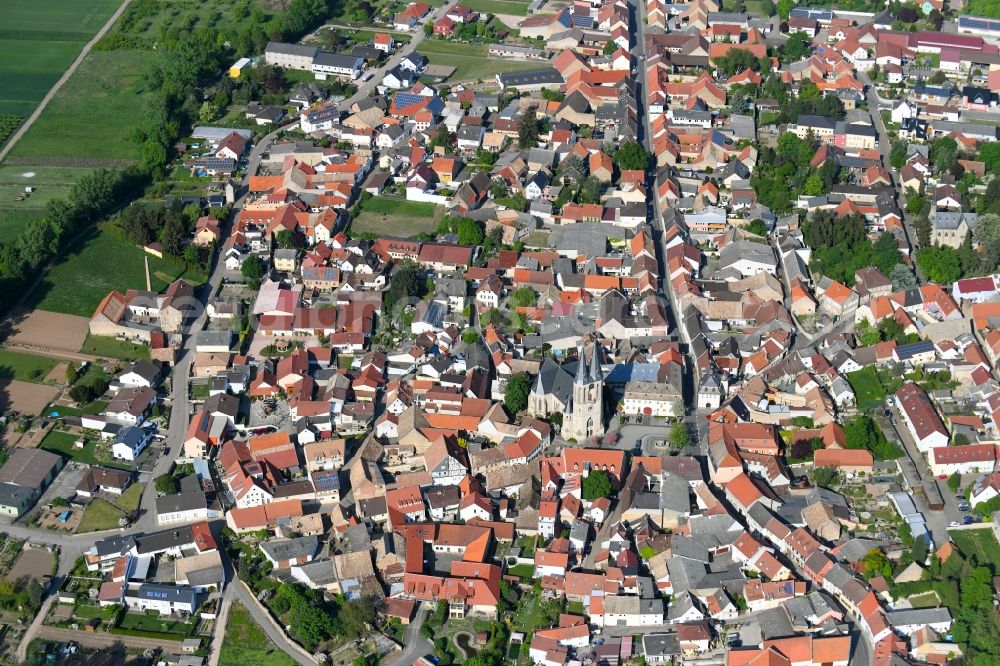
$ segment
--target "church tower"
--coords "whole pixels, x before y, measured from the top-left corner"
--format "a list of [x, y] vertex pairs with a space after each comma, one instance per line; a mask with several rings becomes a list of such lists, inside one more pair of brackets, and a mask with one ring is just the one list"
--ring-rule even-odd
[[603, 416], [603, 373], [600, 365], [599, 346], [595, 343], [588, 368], [583, 348], [579, 347], [577, 368], [573, 384], [571, 404], [567, 406], [562, 432], [564, 439], [576, 439], [579, 443], [593, 436], [602, 436], [605, 431]]

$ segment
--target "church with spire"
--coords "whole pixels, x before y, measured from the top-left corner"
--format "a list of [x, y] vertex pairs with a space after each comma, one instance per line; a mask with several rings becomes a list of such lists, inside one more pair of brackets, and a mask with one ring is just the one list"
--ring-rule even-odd
[[528, 412], [535, 416], [544, 417], [557, 413], [563, 414], [562, 438], [581, 440], [605, 434], [604, 411], [604, 375], [601, 365], [599, 345], [594, 344], [588, 361], [582, 347], [578, 351], [578, 359], [575, 364], [571, 363], [560, 365], [548, 359], [544, 363], [529, 395]]

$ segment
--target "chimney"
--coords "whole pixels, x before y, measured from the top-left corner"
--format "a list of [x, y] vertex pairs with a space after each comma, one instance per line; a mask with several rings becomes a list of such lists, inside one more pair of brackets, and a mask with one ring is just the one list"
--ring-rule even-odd
[[152, 291], [151, 286], [151, 282], [150, 271], [148, 263], [148, 255], [145, 255], [144, 258], [145, 269], [146, 285], [146, 291]]

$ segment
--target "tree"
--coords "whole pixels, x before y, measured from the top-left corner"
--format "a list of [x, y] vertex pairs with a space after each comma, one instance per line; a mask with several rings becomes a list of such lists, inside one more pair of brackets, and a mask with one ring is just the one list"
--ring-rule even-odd
[[898, 169], [902, 168], [905, 164], [908, 143], [901, 139], [893, 139], [891, 143], [890, 158], [890, 164], [893, 168]]
[[831, 467], [819, 467], [813, 469], [812, 476], [813, 483], [817, 486], [822, 487], [830, 487], [837, 479], [837, 473], [835, 469]]
[[894, 291], [900, 291], [910, 289], [917, 286], [917, 282], [916, 277], [910, 268], [903, 264], [899, 263], [892, 270], [888, 277], [889, 277], [892, 283], [892, 287]]
[[30, 577], [24, 589], [29, 607], [36, 610], [40, 608], [45, 591], [44, 588], [38, 580], [33, 577]]
[[462, 342], [468, 345], [474, 344], [479, 341], [480, 335], [475, 329], [469, 329], [464, 331], [461, 336]]
[[937, 139], [931, 144], [931, 160], [935, 168], [942, 173], [947, 173], [951, 171], [956, 162], [958, 154], [958, 148], [956, 140], [948, 136]]
[[536, 107], [530, 106], [522, 115], [518, 123], [518, 147], [522, 149], [527, 149], [535, 147], [538, 141], [540, 133]]
[[953, 248], [946, 246], [928, 246], [917, 249], [916, 258], [917, 265], [930, 281], [942, 284], [950, 284], [961, 278], [961, 271], [957, 251]]
[[809, 55], [812, 49], [812, 38], [804, 32], [797, 31], [790, 34], [785, 44], [781, 47], [782, 59], [787, 62], [799, 60]]
[[530, 390], [529, 378], [526, 373], [521, 372], [514, 375], [507, 381], [504, 394], [504, 404], [507, 410], [512, 414], [517, 414], [527, 407]]
[[954, 472], [949, 476], [947, 480], [947, 484], [949, 489], [953, 494], [958, 492], [961, 482], [961, 476], [958, 472]]
[[626, 141], [614, 154], [614, 159], [620, 170], [645, 170], [649, 167], [650, 159], [649, 153], [637, 142], [633, 141]]
[[66, 370], [66, 378], [67, 384], [71, 384], [76, 381], [78, 370], [78, 366], [73, 362], [71, 361], [67, 363]]
[[251, 256], [243, 261], [241, 268], [241, 274], [247, 281], [251, 289], [255, 289], [259, 288], [264, 271], [260, 259], [256, 256]]
[[578, 192], [580, 202], [586, 204], [594, 204], [599, 203], [604, 190], [604, 185], [598, 179], [593, 176], [589, 176], [580, 181]]
[[870, 325], [867, 320], [863, 320], [859, 325], [858, 343], [862, 346], [871, 346], [881, 341], [881, 336], [879, 330], [875, 327]]
[[168, 216], [161, 231], [159, 240], [167, 253], [176, 256], [181, 255], [184, 240], [186, 235], [186, 231], [184, 223], [180, 215], [173, 214]]
[[763, 237], [767, 235], [767, 227], [763, 220], [759, 219], [753, 219], [745, 228], [745, 230], [755, 235]]
[[518, 288], [511, 292], [508, 298], [510, 304], [515, 307], [529, 307], [536, 304], [538, 297], [537, 293], [530, 287], [525, 286]]
[[882, 576], [887, 578], [891, 577], [892, 571], [892, 566], [887, 556], [879, 549], [873, 548], [862, 558], [861, 563], [862, 569], [861, 573], [867, 579]]
[[177, 492], [177, 485], [175, 480], [171, 474], [164, 474], [157, 477], [154, 482], [157, 493], [164, 495], [171, 495]]
[[824, 188], [824, 184], [818, 173], [812, 173], [806, 180], [804, 187], [805, 195], [814, 196], [821, 194]]
[[582, 488], [583, 499], [592, 501], [597, 499], [610, 497], [613, 491], [613, 488], [610, 475], [606, 471], [597, 469], [592, 469], [587, 476], [583, 479]]
[[467, 218], [461, 218], [458, 222], [458, 241], [460, 245], [477, 246], [482, 245], [485, 235], [482, 225], [477, 221]]
[[790, 15], [790, 12], [794, 5], [794, 0], [779, 0], [776, 4], [777, 12], [782, 21], [787, 21]]
[[678, 421], [672, 425], [669, 434], [669, 442], [672, 448], [682, 449], [690, 445], [690, 433], [686, 424], [682, 421]]
[[293, 232], [287, 229], [281, 229], [275, 233], [274, 237], [276, 246], [281, 249], [290, 249], [293, 245]]

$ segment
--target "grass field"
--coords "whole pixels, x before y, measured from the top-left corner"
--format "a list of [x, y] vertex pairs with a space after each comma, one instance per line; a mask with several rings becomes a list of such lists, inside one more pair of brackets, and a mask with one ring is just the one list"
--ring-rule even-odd
[[870, 409], [879, 407], [882, 400], [885, 396], [885, 392], [873, 366], [868, 366], [860, 370], [847, 374], [847, 379], [855, 393], [857, 405], [862, 410]]
[[116, 499], [116, 504], [126, 509], [135, 510], [139, 508], [144, 487], [143, 483], [133, 483]]
[[363, 204], [362, 211], [378, 214], [385, 214], [426, 218], [434, 218], [437, 206], [432, 203], [403, 200], [384, 197], [370, 199]]
[[[68, 253], [51, 269], [28, 299], [27, 307], [89, 317], [103, 298], [112, 290], [124, 291], [130, 288], [144, 289], [145, 279], [143, 259], [146, 255], [142, 249], [106, 232], [96, 230]], [[153, 290], [162, 290], [168, 283], [159, 276], [169, 276], [170, 280], [182, 277], [198, 285], [204, 280], [204, 275], [187, 272], [182, 262], [149, 256]]]
[[134, 85], [158, 56], [153, 51], [121, 50], [109, 52], [91, 52], [74, 75], [62, 88], [32, 127], [11, 151], [10, 157], [22, 158], [22, 162], [36, 158], [69, 158], [80, 161], [77, 166], [100, 166], [103, 160], [133, 160], [138, 157], [139, 145], [130, 139], [131, 133], [143, 123], [146, 93], [136, 91]]
[[523, 2], [519, 0], [465, 0], [463, 4], [478, 12], [482, 13], [503, 14], [521, 16], [527, 15], [528, 2]]
[[188, 637], [192, 630], [192, 623], [182, 622], [161, 617], [158, 612], [152, 611], [147, 613], [131, 612], [124, 614], [118, 626], [121, 628], [157, 632], [173, 633]]
[[[81, 175], [91, 170], [86, 168], [38, 166], [25, 167], [4, 165], [0, 167], [0, 242], [16, 238], [25, 226], [40, 218], [48, 202], [55, 198], [64, 198]], [[32, 186], [36, 189], [24, 201], [15, 201], [16, 195], [24, 192], [26, 186]]]
[[130, 469], [127, 465], [123, 465], [113, 462], [98, 459], [96, 455], [96, 442], [89, 439], [83, 449], [74, 449], [74, 443], [79, 437], [65, 431], [51, 430], [42, 441], [40, 448], [63, 455], [78, 462], [120, 469]]
[[351, 230], [356, 233], [390, 234], [405, 237], [411, 237], [421, 233], [433, 233], [436, 229], [438, 224], [436, 218], [416, 217], [401, 215], [384, 215], [380, 213], [364, 212], [351, 222]]
[[123, 516], [123, 512], [106, 500], [98, 498], [92, 500], [87, 506], [76, 532], [81, 533], [114, 529], [119, 527], [119, 519]]
[[230, 609], [225, 630], [225, 638], [220, 653], [219, 666], [292, 666], [297, 663], [291, 656], [279, 650], [241, 604], [235, 602]]
[[447, 41], [429, 38], [420, 44], [419, 53], [427, 57], [430, 64], [457, 67], [451, 81], [493, 80], [497, 73], [520, 71], [543, 68], [546, 64], [540, 61], [518, 61], [494, 59], [487, 58], [487, 46]]
[[87, 337], [81, 350], [82, 353], [103, 357], [131, 361], [150, 357], [150, 352], [148, 347], [108, 337], [98, 336], [93, 336], [88, 333]]
[[40, 383], [58, 362], [51, 358], [31, 355], [23, 352], [15, 352], [0, 348], [0, 379], [15, 379], [23, 381]]
[[45, 94], [65, 71], [85, 45], [108, 19], [119, 4], [119, 0], [39, 0], [35, 2], [5, 2], [3, 8], [3, 20], [0, 24], [0, 113], [12, 113], [25, 117], [31, 113]]
[[970, 530], [952, 530], [948, 532], [949, 536], [964, 557], [974, 559], [981, 565], [990, 567], [995, 575], [1000, 573], [1000, 544], [989, 528]]

